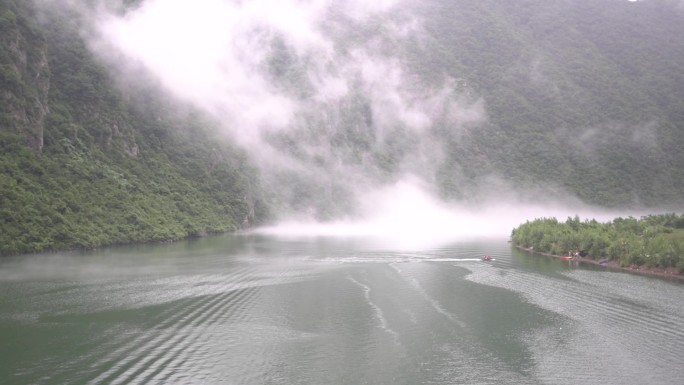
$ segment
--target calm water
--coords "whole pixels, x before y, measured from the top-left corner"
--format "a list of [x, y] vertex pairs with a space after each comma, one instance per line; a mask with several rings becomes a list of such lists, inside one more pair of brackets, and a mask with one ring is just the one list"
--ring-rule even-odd
[[[684, 384], [684, 284], [569, 265], [513, 250], [505, 240], [453, 244], [434, 249], [396, 250], [369, 242], [335, 239], [282, 240], [261, 236], [221, 236], [176, 244], [109, 249], [84, 255], [33, 256], [0, 261], [0, 384], [504, 384]], [[477, 260], [486, 253], [496, 260], [484, 262]]]

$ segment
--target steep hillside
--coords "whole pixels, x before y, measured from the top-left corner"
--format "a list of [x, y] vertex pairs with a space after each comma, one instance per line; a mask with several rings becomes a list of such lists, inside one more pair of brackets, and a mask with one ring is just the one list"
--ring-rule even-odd
[[216, 124], [171, 100], [162, 97], [151, 81], [130, 83], [124, 95], [103, 66], [94, 59], [79, 35], [78, 15], [59, 8], [51, 9], [50, 18], [38, 24], [35, 12], [27, 2], [4, 0], [0, 4], [2, 92], [0, 144], [0, 255], [131, 242], [168, 240], [214, 232], [232, 231], [252, 224], [261, 216], [257, 184], [257, 173], [242, 151], [227, 145], [215, 131]]
[[[427, 21], [431, 56], [421, 55], [414, 59], [415, 67], [464, 79], [485, 102], [488, 121], [468, 133], [469, 139], [451, 138], [450, 160], [444, 164], [444, 169], [467, 169], [474, 181], [488, 173], [493, 173], [513, 182], [519, 188], [545, 185], [560, 188], [590, 203], [611, 206], [681, 204], [684, 187], [684, 104], [684, 10], [677, 1], [569, 0], [525, 1], [488, 0], [475, 2], [457, 0], [433, 2], [419, 6]], [[445, 181], [456, 177], [445, 170]]]
[[[436, 0], [428, 1], [399, 1], [385, 14], [357, 19], [336, 11], [323, 21], [326, 36], [336, 48], [329, 73], [317, 73], [312, 59], [298, 53], [296, 45], [278, 36], [266, 52], [268, 77], [293, 99], [305, 105], [303, 123], [269, 137], [270, 144], [322, 174], [334, 176], [316, 183], [289, 175], [297, 189], [285, 198], [296, 207], [315, 206], [323, 219], [331, 213], [330, 201], [353, 207], [348, 198], [354, 185], [392, 182], [409, 171], [436, 185], [444, 199], [480, 204], [505, 193], [531, 200], [575, 197], [589, 204], [615, 208], [625, 207], [680, 209], [684, 203], [684, 104], [684, 9], [678, 1], [574, 0]], [[332, 102], [310, 102], [326, 96], [314, 88], [311, 78], [341, 75], [345, 73], [347, 92]]]

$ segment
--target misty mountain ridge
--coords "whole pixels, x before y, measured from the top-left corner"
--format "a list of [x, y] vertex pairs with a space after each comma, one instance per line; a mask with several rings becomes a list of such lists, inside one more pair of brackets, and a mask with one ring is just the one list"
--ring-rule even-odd
[[678, 210], [684, 202], [684, 8], [679, 1], [578, 0], [388, 1], [377, 2], [207, 1], [201, 4], [156, 0], [117, 2], [37, 0], [33, 2], [1, 0], [3, 106], [0, 119], [2, 182], [3, 254], [149, 240], [163, 240], [251, 226], [274, 219], [296, 216], [328, 220], [358, 215], [382, 200], [375, 192], [409, 183], [446, 202], [473, 207], [503, 202], [574, 202], [609, 208]]

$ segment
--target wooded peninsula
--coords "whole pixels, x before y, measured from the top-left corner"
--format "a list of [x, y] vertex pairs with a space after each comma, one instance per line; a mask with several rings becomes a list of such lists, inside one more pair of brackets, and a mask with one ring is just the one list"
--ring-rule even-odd
[[512, 230], [511, 239], [516, 246], [536, 252], [558, 256], [576, 257], [597, 263], [612, 265], [639, 271], [657, 269], [681, 276], [684, 272], [684, 215], [670, 214], [644, 216], [638, 219], [631, 217], [624, 218], [620, 217], [605, 223], [600, 223], [595, 220], [580, 220], [579, 215], [561, 222], [554, 218], [540, 218], [527, 222]]

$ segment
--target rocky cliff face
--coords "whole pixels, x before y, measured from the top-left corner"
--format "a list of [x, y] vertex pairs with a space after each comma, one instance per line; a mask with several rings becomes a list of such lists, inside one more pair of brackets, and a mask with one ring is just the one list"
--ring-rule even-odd
[[50, 71], [47, 44], [44, 37], [32, 27], [26, 16], [31, 11], [26, 2], [18, 2], [3, 0], [0, 4], [0, 132], [18, 132], [25, 136], [28, 146], [37, 151], [42, 151], [43, 145], [43, 136], [45, 119], [48, 112], [48, 94], [50, 86]]

